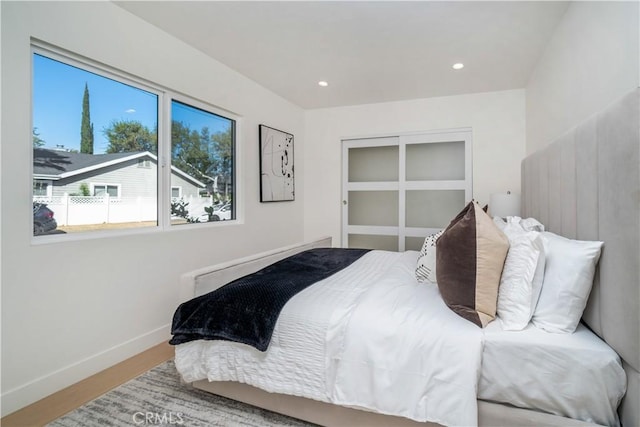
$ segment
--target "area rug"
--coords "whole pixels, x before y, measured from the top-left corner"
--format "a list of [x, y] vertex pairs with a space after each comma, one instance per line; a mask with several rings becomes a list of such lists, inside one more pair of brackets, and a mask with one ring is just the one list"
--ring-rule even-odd
[[166, 425], [183, 426], [220, 426], [273, 427], [277, 426], [298, 427], [309, 427], [315, 425], [258, 408], [199, 390], [181, 382], [173, 361], [169, 361], [160, 365], [56, 420], [47, 425], [53, 427], [130, 426]]

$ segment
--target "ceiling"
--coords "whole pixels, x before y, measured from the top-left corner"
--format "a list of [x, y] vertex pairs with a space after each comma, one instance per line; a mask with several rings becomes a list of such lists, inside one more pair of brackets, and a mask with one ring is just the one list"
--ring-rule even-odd
[[[117, 1], [119, 6], [180, 39], [299, 106], [308, 109], [523, 88], [544, 48], [567, 7], [569, 2], [542, 1], [538, 2], [430, 1], [355, 1], [351, 2], [261, 1]], [[465, 64], [462, 70], [454, 71], [451, 66], [459, 61]], [[329, 82], [328, 88], [317, 86], [320, 79]]]

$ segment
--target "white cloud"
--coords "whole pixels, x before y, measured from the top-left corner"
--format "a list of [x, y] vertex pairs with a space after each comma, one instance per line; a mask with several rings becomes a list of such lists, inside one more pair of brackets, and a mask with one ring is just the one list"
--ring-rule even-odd
[[131, 114], [135, 113], [136, 111], [135, 109], [131, 108], [129, 109], [128, 109], [124, 112]]

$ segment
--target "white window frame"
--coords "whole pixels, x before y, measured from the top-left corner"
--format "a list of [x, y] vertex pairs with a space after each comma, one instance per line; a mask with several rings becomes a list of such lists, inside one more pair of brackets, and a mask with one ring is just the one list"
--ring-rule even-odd
[[151, 160], [147, 158], [142, 158], [138, 159], [137, 167], [142, 168], [150, 168], [151, 166]]
[[[157, 197], [157, 226], [147, 227], [36, 236], [30, 235], [31, 243], [43, 243], [111, 237], [115, 235], [126, 235], [187, 230], [193, 227], [213, 227], [244, 223], [243, 209], [244, 205], [244, 186], [237, 171], [242, 167], [242, 150], [239, 142], [241, 138], [241, 116], [191, 97], [109, 66], [37, 40], [31, 40], [30, 51], [31, 66], [33, 71], [33, 56], [37, 54], [127, 85], [152, 93], [158, 97], [158, 123], [157, 136], [158, 140]], [[222, 222], [211, 222], [191, 224], [187, 226], [171, 226], [171, 119], [171, 104], [172, 100], [196, 107], [234, 121], [233, 160], [233, 200], [235, 211], [235, 219]], [[32, 151], [30, 162], [29, 192], [33, 195], [33, 184], [34, 180]], [[28, 99], [33, 100], [33, 84]], [[33, 129], [33, 123], [31, 118], [30, 129]], [[122, 194], [120, 187], [118, 193], [120, 198]], [[93, 186], [89, 189], [93, 195]], [[52, 184], [47, 189], [52, 191]]]
[[[182, 198], [182, 186], [171, 186], [171, 197], [172, 199], [177, 198]], [[176, 197], [173, 196], [173, 190], [176, 189], [178, 190], [178, 196]]]
[[[237, 142], [240, 138], [239, 124], [240, 118], [234, 114], [198, 100], [176, 93], [172, 93], [168, 100], [168, 128], [165, 133], [169, 136], [169, 140], [165, 148], [167, 158], [171, 159], [171, 121], [172, 117], [171, 102], [175, 101], [233, 121], [235, 122], [234, 130], [233, 147], [232, 182], [234, 188], [232, 198], [233, 204], [235, 211], [235, 219], [223, 221], [227, 223], [242, 223], [240, 215], [243, 197], [238, 197], [242, 188], [238, 179], [238, 167], [239, 159], [241, 159], [240, 146]], [[190, 228], [191, 224], [187, 227], [182, 225], [172, 226], [173, 229], [182, 228]], [[208, 221], [207, 224], [212, 224]]]
[[[51, 180], [40, 179], [36, 178], [32, 178], [32, 198], [37, 198], [50, 200], [52, 199], [53, 187], [53, 181]], [[33, 194], [33, 186], [36, 182], [36, 181], [47, 185], [46, 191], [46, 195], [37, 195]]]
[[98, 187], [105, 187], [105, 194], [108, 194], [108, 187], [116, 187], [117, 189], [117, 196], [110, 196], [110, 198], [117, 199], [121, 199], [122, 197], [121, 184], [105, 183], [99, 182], [92, 183], [94, 182], [92, 182], [89, 184], [90, 188], [90, 192], [92, 196], [96, 197], [95, 194], [95, 188]]

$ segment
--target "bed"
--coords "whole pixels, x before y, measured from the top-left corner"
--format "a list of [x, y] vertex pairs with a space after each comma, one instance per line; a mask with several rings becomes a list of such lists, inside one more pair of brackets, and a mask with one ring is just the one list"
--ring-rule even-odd
[[[523, 217], [537, 218], [551, 231], [567, 238], [605, 242], [586, 309], [576, 332], [562, 337], [542, 332], [531, 326], [516, 334], [503, 331], [499, 319], [480, 329], [460, 318], [456, 332], [475, 349], [468, 354], [442, 353], [446, 358], [456, 358], [456, 365], [482, 366], [454, 376], [444, 368], [436, 373], [446, 379], [442, 386], [458, 390], [461, 401], [441, 398], [430, 421], [415, 415], [415, 406], [434, 406], [434, 401], [422, 399], [403, 406], [367, 391], [388, 389], [389, 394], [404, 395], [403, 387], [421, 386], [406, 370], [392, 375], [408, 375], [407, 380], [395, 385], [386, 375], [368, 375], [372, 372], [361, 362], [374, 353], [386, 356], [376, 366], [406, 357], [396, 349], [400, 346], [416, 346], [411, 354], [421, 354], [417, 363], [431, 363], [419, 350], [426, 345], [410, 330], [398, 333], [399, 327], [380, 320], [383, 316], [350, 309], [377, 294], [380, 313], [401, 303], [410, 305], [420, 294], [437, 294], [437, 288], [411, 285], [417, 254], [374, 251], [363, 256], [351, 266], [297, 294], [283, 310], [266, 353], [234, 342], [196, 340], [176, 346], [176, 365], [186, 381], [193, 383], [194, 387], [322, 425], [429, 425], [434, 422], [453, 425], [614, 425], [619, 421], [624, 426], [640, 426], [640, 314], [640, 248], [639, 95], [637, 89], [547, 147], [522, 161]], [[190, 272], [182, 278], [182, 300], [204, 294], [273, 263], [312, 248], [331, 247], [331, 239], [325, 238]], [[380, 335], [372, 338], [355, 332], [347, 345], [342, 326], [359, 317]], [[540, 381], [540, 372], [529, 373], [520, 368], [525, 360], [554, 359], [553, 368], [545, 368], [548, 381]], [[573, 393], [580, 402], [567, 408], [558, 396]], [[457, 376], [471, 378], [477, 372], [477, 388], [458, 381]], [[331, 308], [314, 306], [314, 302], [327, 297]], [[626, 393], [619, 406], [620, 390], [612, 390], [622, 381]], [[372, 281], [383, 283], [371, 292], [365, 286]], [[369, 378], [369, 384], [351, 384], [355, 378]], [[597, 409], [592, 408], [608, 398], [614, 401]], [[404, 311], [407, 319], [415, 315], [416, 309]], [[608, 407], [619, 408], [616, 414], [607, 414]], [[464, 418], [471, 410], [476, 418]], [[335, 322], [342, 315], [348, 322]], [[469, 408], [456, 408], [460, 401]], [[535, 380], [540, 388], [529, 388]], [[524, 387], [508, 387], [519, 382]], [[299, 342], [308, 340], [301, 350]], [[295, 356], [286, 352], [297, 349]], [[363, 391], [354, 394], [355, 387]]]

